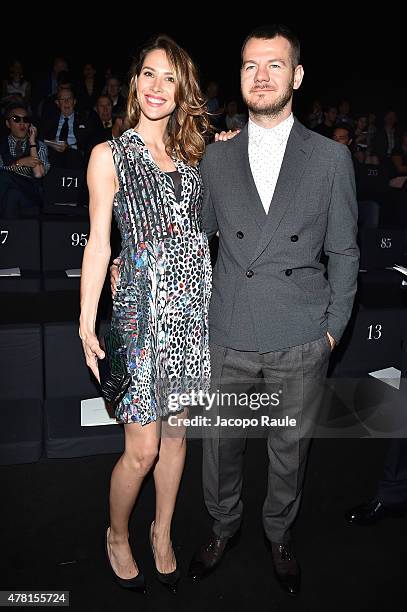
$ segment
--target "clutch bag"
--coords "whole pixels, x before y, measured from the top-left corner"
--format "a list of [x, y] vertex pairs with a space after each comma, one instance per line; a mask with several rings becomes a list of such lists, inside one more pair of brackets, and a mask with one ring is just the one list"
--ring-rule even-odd
[[100, 344], [105, 354], [104, 358], [98, 360], [98, 364], [102, 394], [109, 414], [112, 416], [116, 407], [120, 402], [126, 393], [131, 381], [131, 375], [128, 370], [126, 357], [127, 349], [120, 333], [115, 328], [111, 328], [100, 340]]

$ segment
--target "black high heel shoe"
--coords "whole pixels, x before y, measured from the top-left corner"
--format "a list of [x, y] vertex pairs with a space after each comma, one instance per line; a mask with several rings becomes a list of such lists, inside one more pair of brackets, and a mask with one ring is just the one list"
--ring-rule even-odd
[[108, 534], [110, 526], [104, 535], [104, 549], [107, 561], [112, 573], [115, 580], [122, 588], [129, 589], [144, 594], [146, 593], [146, 582], [143, 574], [140, 571], [135, 577], [128, 579], [124, 579], [117, 575], [112, 566], [109, 555], [108, 550]]
[[162, 583], [170, 592], [175, 593], [177, 592], [179, 579], [180, 579], [181, 573], [178, 567], [172, 572], [168, 573], [163, 573], [159, 572], [156, 566], [155, 553], [153, 542], [152, 533], [154, 522], [153, 520], [150, 527], [150, 543], [155, 565], [155, 571], [158, 581]]

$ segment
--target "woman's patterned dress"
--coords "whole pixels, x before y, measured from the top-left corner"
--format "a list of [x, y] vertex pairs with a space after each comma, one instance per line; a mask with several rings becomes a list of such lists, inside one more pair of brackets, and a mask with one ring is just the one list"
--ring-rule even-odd
[[209, 390], [210, 374], [210, 362], [208, 336], [208, 312], [211, 289], [211, 265], [207, 238], [201, 227], [202, 182], [198, 169], [173, 158], [181, 180], [180, 198], [177, 198], [172, 175], [161, 171], [157, 166], [139, 134], [130, 128], [121, 137], [109, 141], [113, 156], [120, 187], [115, 197], [113, 209], [122, 239], [121, 261], [117, 289], [113, 302], [112, 326], [118, 327], [126, 343], [128, 366], [133, 378], [128, 391], [116, 410], [116, 419], [123, 423], [139, 422], [143, 425], [167, 415], [174, 407], [175, 394]]

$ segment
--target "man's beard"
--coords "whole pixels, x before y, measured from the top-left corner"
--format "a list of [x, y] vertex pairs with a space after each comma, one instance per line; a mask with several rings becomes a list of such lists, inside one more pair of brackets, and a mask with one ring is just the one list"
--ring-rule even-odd
[[[287, 89], [273, 102], [266, 105], [260, 99], [256, 104], [244, 96], [244, 101], [246, 104], [248, 109], [253, 115], [275, 117], [281, 114], [292, 98], [294, 86], [294, 80], [292, 80], [287, 87]], [[261, 93], [261, 89], [257, 89], [255, 93]]]

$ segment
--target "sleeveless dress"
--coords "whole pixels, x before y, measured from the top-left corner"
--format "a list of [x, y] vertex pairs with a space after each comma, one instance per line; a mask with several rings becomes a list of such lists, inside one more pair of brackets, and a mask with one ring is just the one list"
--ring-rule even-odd
[[127, 350], [127, 363], [132, 379], [128, 391], [116, 409], [115, 416], [117, 421], [124, 423], [136, 422], [144, 425], [185, 407], [175, 399], [181, 393], [208, 392], [210, 383], [210, 369], [208, 312], [211, 293], [212, 271], [207, 237], [201, 226], [202, 181], [198, 169], [173, 157], [177, 172], [164, 173], [155, 163], [140, 135], [130, 128], [121, 137], [108, 141], [111, 148], [119, 182], [119, 190], [114, 197], [113, 212], [122, 238], [121, 259], [117, 289], [114, 299], [111, 324], [122, 334]]

